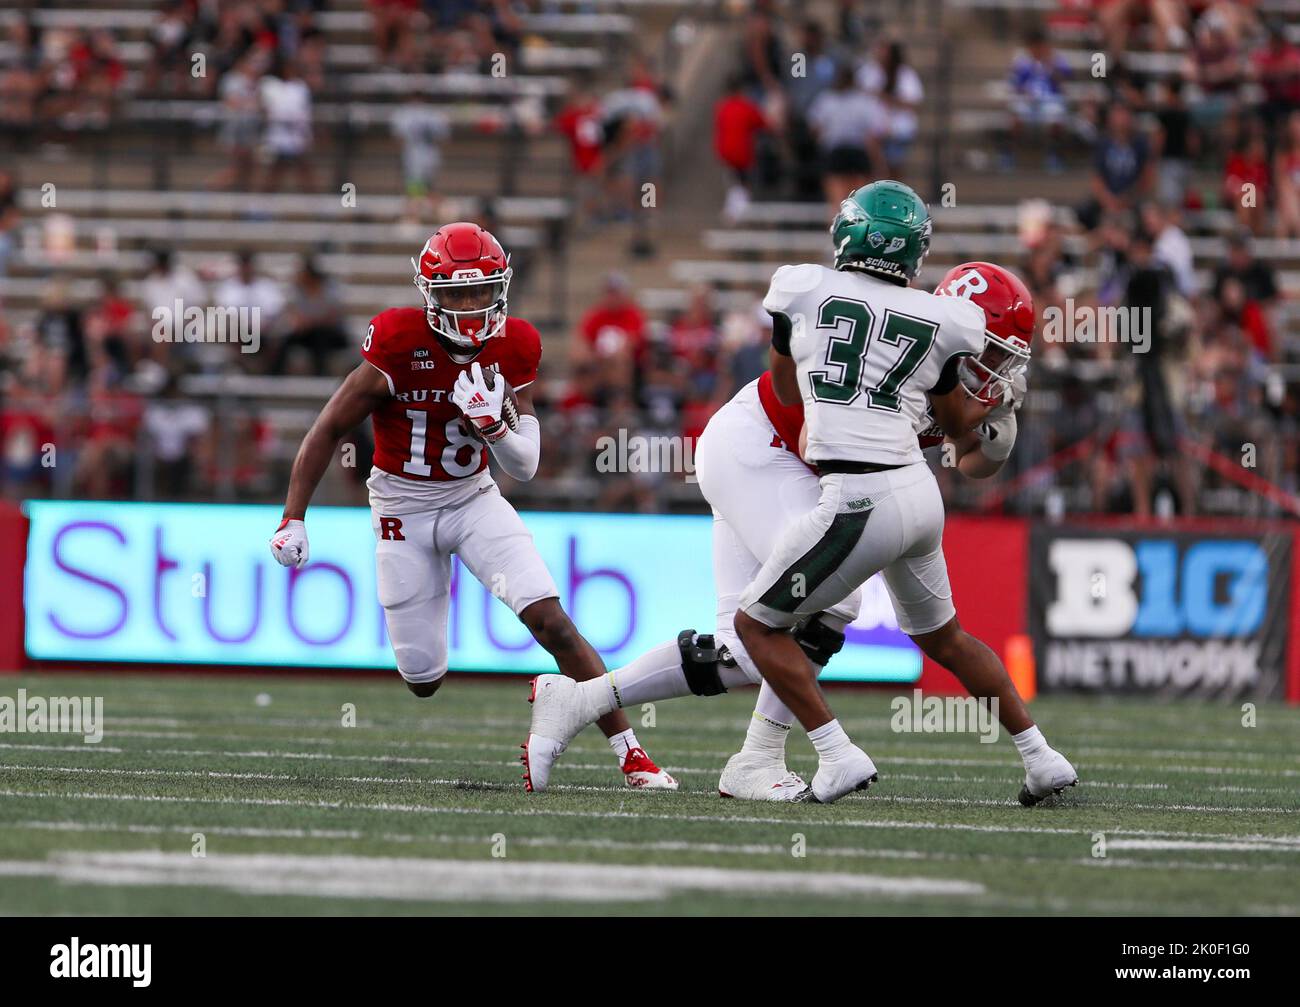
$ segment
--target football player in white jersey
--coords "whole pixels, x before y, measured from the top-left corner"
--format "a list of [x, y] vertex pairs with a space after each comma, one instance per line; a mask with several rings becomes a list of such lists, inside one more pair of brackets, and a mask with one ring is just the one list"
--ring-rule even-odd
[[915, 432], [928, 406], [946, 436], [960, 439], [976, 428], [1006, 394], [1007, 378], [977, 362], [985, 346], [985, 313], [968, 298], [933, 295], [910, 287], [928, 250], [931, 225], [927, 206], [907, 185], [887, 180], [865, 186], [847, 197], [832, 225], [835, 269], [809, 264], [784, 267], [775, 274], [764, 304], [775, 320], [771, 358], [774, 390], [783, 404], [804, 403], [807, 460], [818, 468], [821, 493], [816, 508], [789, 524], [755, 578], [742, 593], [734, 626], [762, 676], [804, 727], [820, 758], [810, 797], [825, 804], [874, 783], [878, 775], [872, 759], [848, 738], [826, 701], [793, 630], [803, 621], [841, 602], [875, 573], [883, 572], [904, 629], [918, 639], [956, 625], [941, 540], [945, 513], [938, 485], [917, 444]]
[[[776, 400], [770, 371], [741, 391], [709, 421], [695, 456], [701, 489], [714, 510], [714, 569], [718, 600], [716, 637], [687, 632], [577, 690], [534, 689], [533, 733], [562, 740], [554, 747], [557, 755], [572, 736], [608, 709], [691, 694], [716, 695], [738, 685], [760, 682], [757, 669], [732, 628], [739, 595], [767, 558], [784, 524], [816, 508], [820, 491], [816, 474], [797, 454], [804, 417], [802, 403], [783, 405]], [[942, 625], [935, 631], [914, 635], [919, 646], [958, 677], [974, 696], [998, 698], [1001, 718], [1026, 763], [1026, 779], [1019, 799], [1030, 805], [1053, 791], [1059, 776], [1075, 777], [1071, 766], [1043, 740], [995, 653], [960, 628], [947, 591], [937, 604]], [[1029, 294], [1015, 276], [989, 263], [970, 263], [951, 270], [937, 292], [976, 300], [987, 318], [986, 342], [967, 379], [987, 397], [995, 385], [1015, 383], [1023, 393], [1023, 370], [1034, 322]], [[784, 747], [793, 716], [767, 684], [763, 685], [742, 751], [730, 760], [718, 785], [723, 795], [765, 800], [799, 800], [809, 793], [802, 779], [785, 768]], [[956, 467], [975, 479], [993, 475], [1009, 455], [1017, 433], [1012, 401], [1000, 403], [977, 429], [954, 443]], [[816, 671], [844, 644], [844, 627], [858, 615], [857, 592], [843, 602], [800, 623], [794, 634]], [[931, 617], [913, 602], [910, 614], [887, 580], [903, 628], [911, 633]], [[928, 412], [918, 423], [920, 447], [932, 447], [944, 440]]]

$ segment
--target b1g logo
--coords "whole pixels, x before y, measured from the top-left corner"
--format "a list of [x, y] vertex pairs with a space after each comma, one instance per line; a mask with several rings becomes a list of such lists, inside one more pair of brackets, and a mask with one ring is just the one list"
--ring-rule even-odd
[[1188, 546], [1179, 558], [1179, 543], [1173, 540], [1144, 540], [1133, 543], [1115, 539], [1058, 539], [1050, 543], [1048, 561], [1056, 580], [1056, 598], [1046, 611], [1046, 627], [1051, 636], [1112, 638], [1131, 634], [1138, 637], [1239, 637], [1254, 634], [1263, 622], [1268, 600], [1269, 557], [1257, 543], [1249, 541], [1204, 540]]
[[1281, 695], [1286, 644], [1291, 537], [1280, 533], [1230, 539], [1174, 532], [1158, 537], [1121, 533], [1112, 536], [1081, 534], [1039, 526], [1034, 529], [1030, 623], [1035, 641], [1040, 685], [1046, 690], [1139, 691], [1228, 695]]

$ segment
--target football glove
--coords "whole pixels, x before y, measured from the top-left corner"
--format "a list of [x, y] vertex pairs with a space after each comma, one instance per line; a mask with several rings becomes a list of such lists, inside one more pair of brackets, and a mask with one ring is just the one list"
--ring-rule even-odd
[[[479, 363], [475, 362], [469, 371], [461, 372], [452, 393], [452, 401], [483, 440], [491, 444], [504, 436], [508, 428], [502, 417], [502, 412], [505, 389], [504, 379], [498, 376], [486, 375]], [[492, 384], [488, 383], [488, 377], [492, 377]]]
[[1017, 434], [1017, 423], [1014, 411], [1007, 407], [1003, 413], [1001, 405], [988, 415], [976, 428], [981, 451], [988, 460], [995, 462], [1004, 462], [1009, 456], [1014, 446]]
[[309, 546], [304, 522], [300, 520], [284, 518], [270, 541], [270, 548], [275, 559], [283, 566], [291, 566], [301, 569], [309, 560]]

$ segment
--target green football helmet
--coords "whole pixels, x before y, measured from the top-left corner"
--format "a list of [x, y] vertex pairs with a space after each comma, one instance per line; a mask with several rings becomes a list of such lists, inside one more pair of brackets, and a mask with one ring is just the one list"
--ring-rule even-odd
[[835, 249], [835, 269], [860, 271], [906, 286], [916, 277], [929, 250], [932, 225], [927, 205], [910, 187], [894, 180], [883, 180], [870, 183], [854, 191], [843, 201], [830, 229]]

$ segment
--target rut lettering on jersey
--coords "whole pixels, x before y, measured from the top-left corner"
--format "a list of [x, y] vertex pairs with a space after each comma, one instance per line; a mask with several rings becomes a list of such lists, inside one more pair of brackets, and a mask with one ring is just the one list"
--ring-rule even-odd
[[488, 340], [472, 360], [462, 362], [454, 359], [429, 330], [423, 311], [415, 308], [398, 308], [383, 312], [373, 320], [362, 348], [363, 357], [387, 376], [391, 395], [373, 414], [376, 467], [391, 474], [418, 481], [445, 481], [475, 476], [487, 467], [486, 445], [471, 433], [450, 397], [459, 374], [478, 361], [485, 371], [501, 374], [516, 391], [536, 379], [541, 352], [540, 335], [527, 321], [510, 317], [501, 336]]

